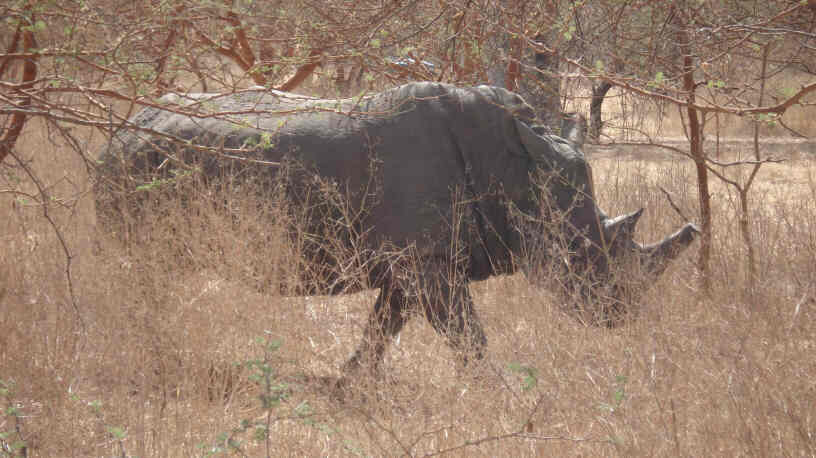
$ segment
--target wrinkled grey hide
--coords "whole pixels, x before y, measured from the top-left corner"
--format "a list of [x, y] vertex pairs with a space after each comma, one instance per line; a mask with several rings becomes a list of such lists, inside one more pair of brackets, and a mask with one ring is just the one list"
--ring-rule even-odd
[[[201, 113], [198, 118], [149, 107], [131, 119], [131, 128], [119, 132], [101, 157], [96, 204], [101, 221], [114, 221], [126, 204], [120, 191], [160, 177], [178, 160], [196, 157], [207, 175], [236, 164], [223, 156], [233, 155], [264, 162], [243, 165], [271, 178], [280, 172], [278, 164], [297, 162], [304, 172], [289, 176], [290, 198], [299, 204], [310, 173], [338, 186], [356, 209], [368, 207], [356, 223], [358, 251], [369, 258], [367, 285], [380, 290], [362, 343], [344, 368], [377, 367], [388, 340], [402, 329], [410, 309], [417, 307], [455, 349], [472, 351], [479, 358], [487, 343], [466, 282], [514, 272], [533, 248], [546, 252], [558, 241], [569, 250], [563, 255], [569, 281], [590, 302], [596, 286], [624, 297], [626, 286], [618, 284], [612, 268], [620, 260], [636, 260], [640, 266], [657, 274], [693, 240], [696, 229], [690, 223], [660, 243], [644, 246], [633, 241], [634, 226], [641, 212], [610, 219], [595, 204], [589, 166], [578, 147], [558, 137], [538, 134], [532, 129], [533, 110], [516, 94], [494, 87], [459, 88], [437, 83], [412, 83], [363, 99], [321, 100], [273, 91], [254, 90], [228, 95], [167, 96], [163, 101]], [[178, 146], [169, 147], [169, 137], [218, 148], [220, 152], [176, 153]], [[381, 254], [408, 250], [416, 261], [412, 275], [406, 274], [399, 261]], [[350, 290], [328, 282], [327, 294]], [[332, 258], [318, 250], [311, 252], [320, 263]], [[533, 184], [540, 172], [546, 177], [544, 189]], [[215, 112], [232, 114], [203, 116]]]

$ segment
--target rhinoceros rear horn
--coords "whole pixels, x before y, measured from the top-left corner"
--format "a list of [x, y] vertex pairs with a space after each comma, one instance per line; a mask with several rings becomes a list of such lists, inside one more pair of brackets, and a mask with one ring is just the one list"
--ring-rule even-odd
[[632, 240], [634, 236], [636, 226], [645, 209], [641, 208], [639, 210], [613, 218], [609, 219], [604, 222], [604, 235], [607, 242], [613, 241], [622, 237], [626, 240]]

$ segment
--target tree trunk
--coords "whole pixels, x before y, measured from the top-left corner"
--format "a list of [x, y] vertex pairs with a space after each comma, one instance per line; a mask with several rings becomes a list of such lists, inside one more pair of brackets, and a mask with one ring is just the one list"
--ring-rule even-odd
[[[486, 59], [485, 66], [489, 85], [506, 88], [506, 74], [510, 45], [510, 41], [506, 32], [500, 26], [491, 27], [487, 32], [486, 44], [483, 52]], [[503, 16], [509, 5], [509, 0], [498, 0], [500, 1], [491, 2], [487, 12], [489, 18], [492, 24], [504, 24]]]
[[612, 87], [612, 84], [606, 81], [601, 81], [599, 85], [593, 86], [590, 107], [590, 114], [588, 138], [591, 143], [599, 143], [603, 125], [602, 114], [602, 106], [605, 96]]
[[[701, 243], [698, 260], [698, 267], [702, 289], [707, 292], [711, 291], [710, 268], [712, 233], [711, 197], [708, 182], [708, 172], [705, 162], [706, 157], [702, 145], [702, 140], [698, 116], [696, 108], [688, 107], [690, 153], [694, 161], [697, 174], [698, 194], [702, 232]], [[693, 91], [689, 97], [689, 102], [693, 104]]]
[[550, 127], [556, 133], [560, 134], [561, 122], [562, 117], [561, 108], [561, 78], [558, 70], [559, 64], [558, 55], [538, 52], [535, 55], [535, 60], [536, 74], [538, 86], [534, 108], [538, 117], [542, 123]]
[[681, 18], [679, 11], [675, 11], [673, 15], [677, 19], [678, 35], [678, 41], [682, 57], [682, 74], [683, 88], [686, 93], [688, 124], [688, 135], [690, 147], [690, 154], [695, 164], [697, 179], [702, 236], [698, 260], [698, 268], [700, 276], [701, 287], [707, 294], [711, 290], [710, 267], [712, 232], [711, 198], [708, 181], [708, 170], [706, 166], [706, 156], [703, 148], [702, 127], [697, 109], [693, 107], [695, 101], [694, 62], [691, 46], [691, 36], [688, 32], [687, 26]]
[[[560, 58], [556, 50], [560, 48], [557, 31], [551, 29], [547, 31], [542, 31], [536, 35], [535, 41], [542, 44], [546, 44], [548, 49], [552, 49], [553, 53], [536, 51], [534, 57], [535, 75], [520, 78], [519, 92], [533, 108], [540, 123], [546, 125], [552, 133], [561, 134], [562, 119], [561, 100], [561, 76], [559, 70]], [[558, 3], [552, 0], [547, 0], [545, 6], [547, 15], [551, 18], [556, 18], [558, 14]]]
[[[21, 111], [15, 113], [3, 120], [5, 125], [0, 124], [0, 164], [11, 153], [22, 130], [27, 120], [26, 114]], [[37, 57], [22, 58], [22, 76], [21, 83], [13, 95], [18, 108], [27, 108], [31, 103], [31, 97], [24, 92], [33, 87], [38, 75]], [[12, 39], [7, 54], [17, 53], [20, 39], [22, 39], [21, 52], [28, 53], [38, 46], [34, 36], [33, 27], [35, 20], [32, 13], [30, 22], [26, 24], [21, 20]], [[5, 71], [11, 71], [14, 59], [7, 56], [0, 62], [0, 79]], [[25, 10], [30, 13], [30, 6]]]
[[[562, 117], [561, 106], [561, 80], [559, 70], [559, 59], [557, 55], [538, 51], [534, 53], [535, 75], [527, 75], [519, 79], [518, 91], [533, 108], [540, 123], [546, 126], [553, 134], [561, 134]], [[540, 43], [544, 43], [544, 37], [540, 35], [535, 38]]]
[[[488, 32], [484, 53], [488, 83], [492, 85], [517, 91], [534, 110], [540, 124], [546, 125], [550, 132], [560, 135], [562, 122], [561, 103], [561, 79], [559, 71], [560, 60], [558, 54], [536, 51], [533, 57], [523, 49], [523, 41], [518, 38], [512, 38], [500, 25]], [[503, 16], [508, 11], [518, 11], [524, 4], [508, 0], [499, 0], [492, 3], [487, 13], [493, 24], [504, 24]], [[528, 65], [520, 65], [519, 61], [528, 60], [534, 59], [535, 76], [523, 71]], [[541, 43], [552, 44], [555, 40], [540, 32], [534, 39]], [[548, 1], [547, 6], [550, 17], [556, 17], [557, 5], [555, 1]]]
[[[750, 228], [750, 210], [748, 193], [762, 164], [762, 159], [760, 151], [759, 136], [759, 124], [756, 120], [754, 123], [753, 140], [754, 158], [756, 162], [753, 167], [750, 175], [743, 187], [739, 189], [740, 205], [740, 228], [744, 245], [746, 249], [746, 261], [747, 267], [746, 272], [749, 288], [748, 294], [753, 295], [756, 285], [757, 278], [756, 263], [756, 255]], [[766, 86], [768, 57], [771, 49], [771, 41], [763, 46], [763, 56], [760, 80], [760, 91], [757, 106], [763, 106]]]

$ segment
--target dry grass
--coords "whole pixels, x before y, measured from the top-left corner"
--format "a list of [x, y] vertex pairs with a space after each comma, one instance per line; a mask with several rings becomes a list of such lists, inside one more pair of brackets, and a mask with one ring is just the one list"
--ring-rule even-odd
[[[32, 159], [31, 167], [56, 196], [81, 195], [74, 208], [48, 207], [72, 254], [72, 280], [78, 312], [74, 308], [65, 275], [66, 256], [40, 208], [19, 195], [0, 194], [0, 308], [0, 379], [6, 388], [0, 397], [0, 457], [21, 439], [29, 456], [200, 456], [228, 454], [228, 438], [248, 456], [322, 455], [591, 456], [816, 456], [816, 341], [816, 227], [816, 179], [811, 158], [765, 168], [754, 197], [753, 230], [760, 261], [757, 287], [748, 292], [733, 195], [727, 188], [716, 189], [715, 286], [709, 297], [698, 292], [692, 254], [678, 261], [644, 297], [640, 319], [617, 330], [587, 327], [562, 312], [554, 296], [529, 285], [522, 275], [492, 279], [472, 286], [490, 344], [486, 360], [458, 372], [454, 355], [424, 320], [414, 319], [386, 355], [386, 380], [360, 379], [341, 401], [328, 386], [340, 375], [338, 368], [358, 342], [375, 295], [371, 292], [335, 297], [283, 297], [259, 286], [291, 261], [271, 222], [256, 211], [241, 211], [239, 224], [201, 204], [194, 215], [170, 204], [164, 216], [144, 221], [145, 236], [127, 249], [97, 228], [87, 174], [70, 148], [50, 142], [48, 132], [31, 125], [18, 149]], [[639, 235], [653, 241], [681, 223], [655, 185], [666, 187], [689, 216], [695, 214], [694, 176], [688, 163], [667, 160], [622, 160], [600, 157], [594, 160], [596, 186], [603, 207], [611, 213], [647, 206]], [[3, 168], [3, 187], [32, 192], [20, 169]], [[239, 430], [243, 419], [269, 425], [269, 435]]]

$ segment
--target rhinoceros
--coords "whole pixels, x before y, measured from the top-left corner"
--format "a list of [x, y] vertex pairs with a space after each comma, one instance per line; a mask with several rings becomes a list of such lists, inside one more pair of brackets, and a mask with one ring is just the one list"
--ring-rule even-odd
[[[420, 81], [368, 96], [338, 100], [326, 100], [258, 88], [229, 94], [165, 95], [160, 104], [146, 108], [125, 123], [100, 156], [96, 194], [98, 213], [103, 221], [115, 218], [130, 194], [119, 191], [154, 181], [193, 156], [205, 177], [239, 164], [276, 182], [285, 163], [297, 163], [299, 172], [287, 174], [288, 198], [297, 206], [307, 205], [307, 183], [332, 183], [357, 215], [340, 239], [354, 246], [358, 265], [365, 266], [365, 286], [380, 290], [360, 344], [344, 366], [346, 371], [379, 366], [388, 342], [400, 332], [413, 311], [420, 311], [463, 359], [483, 356], [487, 342], [468, 288], [468, 282], [527, 269], [524, 258], [537, 249], [542, 257], [556, 256], [569, 285], [582, 278], [582, 300], [594, 301], [596, 290], [629, 301], [632, 284], [612, 271], [632, 260], [655, 277], [694, 240], [697, 229], [691, 222], [661, 241], [647, 246], [633, 241], [634, 228], [643, 209], [616, 218], [608, 217], [596, 204], [589, 165], [579, 146], [554, 135], [540, 135], [534, 125], [534, 112], [519, 95], [495, 86], [464, 87]], [[313, 293], [346, 293], [352, 288], [333, 278]], [[314, 263], [339, 263], [319, 245], [306, 253]], [[406, 275], [404, 257], [383, 254], [411, 252], [411, 273]], [[313, 212], [311, 218], [338, 218], [336, 214]], [[557, 254], [550, 248], [558, 242], [566, 249]], [[326, 221], [313, 221], [307, 227], [318, 228]]]

